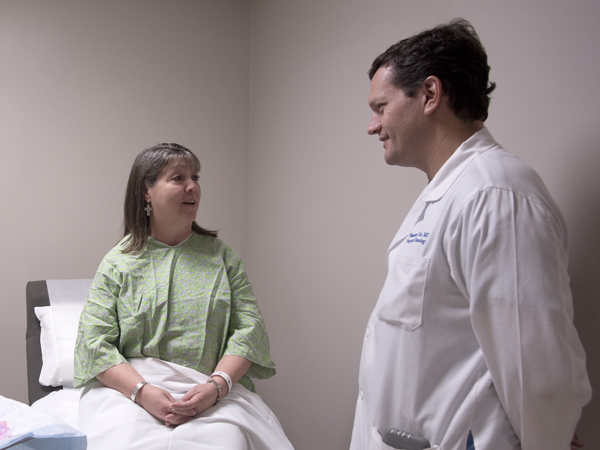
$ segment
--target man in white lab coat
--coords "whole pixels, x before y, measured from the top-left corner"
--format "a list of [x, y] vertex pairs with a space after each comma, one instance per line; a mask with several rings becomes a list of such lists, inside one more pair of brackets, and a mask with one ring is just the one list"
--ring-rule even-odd
[[[583, 407], [591, 397], [583, 349], [572, 322], [573, 310], [567, 270], [568, 235], [562, 215], [536, 172], [497, 144], [484, 125], [494, 84], [489, 82], [487, 56], [472, 26], [460, 19], [396, 43], [374, 61], [369, 74], [371, 81], [369, 104], [374, 113], [367, 131], [382, 140], [387, 164], [422, 169], [430, 181], [403, 222], [388, 251], [388, 275], [365, 334], [359, 381], [359, 391], [351, 450], [431, 447], [446, 450], [568, 449]], [[408, 438], [416, 447], [400, 443]], [[424, 447], [416, 441], [428, 439]]]

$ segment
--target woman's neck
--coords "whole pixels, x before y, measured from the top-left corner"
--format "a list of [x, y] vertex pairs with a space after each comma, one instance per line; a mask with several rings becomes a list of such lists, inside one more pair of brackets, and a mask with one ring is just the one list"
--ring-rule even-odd
[[162, 243], [170, 246], [174, 246], [180, 243], [189, 237], [192, 232], [192, 228], [190, 228], [175, 232], [167, 232], [156, 227], [151, 227], [149, 235], [156, 240]]

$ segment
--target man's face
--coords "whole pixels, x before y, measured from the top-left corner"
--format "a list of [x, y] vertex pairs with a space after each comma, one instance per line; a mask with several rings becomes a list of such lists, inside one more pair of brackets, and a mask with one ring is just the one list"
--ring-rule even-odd
[[386, 162], [391, 165], [422, 168], [424, 155], [423, 149], [426, 138], [426, 133], [423, 121], [424, 117], [422, 97], [419, 93], [414, 97], [407, 97], [401, 89], [391, 83], [391, 70], [386, 67], [381, 67], [372, 78], [369, 97], [369, 106], [373, 111], [373, 115], [368, 127], [368, 134], [373, 135], [378, 135], [383, 144], [385, 152], [384, 157]]

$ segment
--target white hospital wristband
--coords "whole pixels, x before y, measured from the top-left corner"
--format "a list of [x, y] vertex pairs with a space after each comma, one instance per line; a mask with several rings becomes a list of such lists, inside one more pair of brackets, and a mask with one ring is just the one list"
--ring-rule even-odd
[[227, 373], [219, 371], [215, 371], [211, 376], [211, 378], [214, 376], [219, 376], [225, 380], [228, 386], [228, 392], [230, 392], [232, 388], [232, 381], [230, 377]]

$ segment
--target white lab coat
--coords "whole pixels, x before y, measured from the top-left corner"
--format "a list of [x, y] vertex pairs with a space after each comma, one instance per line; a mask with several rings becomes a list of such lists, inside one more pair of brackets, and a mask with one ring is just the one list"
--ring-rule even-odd
[[465, 450], [468, 433], [472, 430], [476, 450], [543, 449], [567, 450], [583, 407], [592, 395], [585, 367], [585, 355], [572, 321], [573, 311], [567, 268], [567, 232], [564, 219], [536, 172], [499, 146], [485, 127], [463, 143], [442, 167], [414, 204], [388, 250], [388, 275], [366, 331], [360, 368], [359, 389], [351, 450], [387, 449], [376, 434], [394, 428], [426, 437], [434, 447], [444, 450]]

